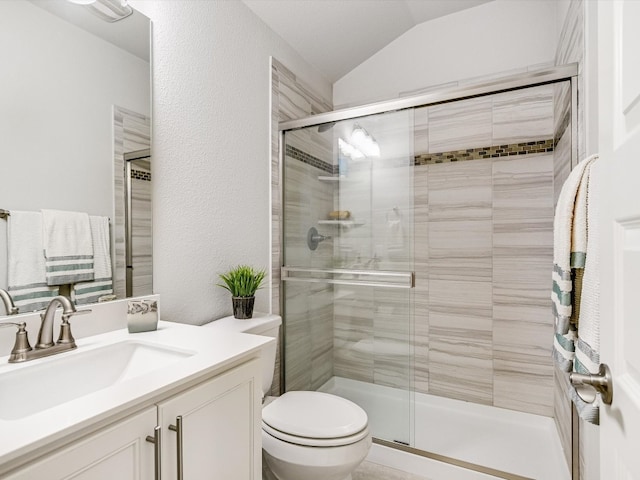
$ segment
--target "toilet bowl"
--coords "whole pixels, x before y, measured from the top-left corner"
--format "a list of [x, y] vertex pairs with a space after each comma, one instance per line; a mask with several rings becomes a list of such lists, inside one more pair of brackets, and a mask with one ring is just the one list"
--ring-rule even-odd
[[[353, 402], [331, 394], [312, 391], [292, 391], [266, 401], [262, 411], [262, 437], [263, 457], [271, 473], [279, 480], [350, 480], [352, 471], [366, 458], [371, 446], [371, 435], [368, 428], [368, 419], [365, 411]], [[281, 322], [280, 316], [255, 313], [253, 319], [243, 320], [227, 317], [212, 322], [204, 327], [269, 336], [277, 338]], [[276, 345], [264, 346], [262, 390], [264, 395], [270, 390], [275, 362]]]

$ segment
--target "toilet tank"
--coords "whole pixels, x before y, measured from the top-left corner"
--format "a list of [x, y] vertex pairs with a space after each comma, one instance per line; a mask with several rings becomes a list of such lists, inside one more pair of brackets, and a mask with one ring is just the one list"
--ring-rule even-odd
[[[282, 321], [281, 317], [277, 315], [254, 312], [253, 318], [249, 319], [237, 319], [232, 316], [224, 317], [202, 326], [205, 328], [213, 328], [225, 331], [246, 333], [271, 337], [277, 339], [279, 331]], [[270, 391], [273, 378], [277, 347], [277, 342], [263, 346], [262, 357], [262, 388], [263, 396], [267, 395]]]

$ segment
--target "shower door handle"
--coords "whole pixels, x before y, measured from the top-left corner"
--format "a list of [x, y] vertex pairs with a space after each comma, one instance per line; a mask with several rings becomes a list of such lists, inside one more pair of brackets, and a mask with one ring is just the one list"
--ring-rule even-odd
[[[613, 391], [612, 376], [609, 367], [605, 364], [601, 364], [599, 370], [599, 374], [580, 374], [573, 371], [569, 376], [571, 383], [575, 386], [587, 385], [592, 387], [601, 394], [603, 403], [609, 405], [612, 403]], [[584, 399], [590, 403], [588, 400]]]

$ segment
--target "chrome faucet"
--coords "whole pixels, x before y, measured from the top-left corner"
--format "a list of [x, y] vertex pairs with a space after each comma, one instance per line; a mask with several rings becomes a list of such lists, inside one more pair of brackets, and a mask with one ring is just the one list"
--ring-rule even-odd
[[[25, 323], [13, 324], [19, 328], [16, 337], [16, 342], [9, 358], [9, 363], [17, 363], [56, 354], [76, 348], [76, 344], [70, 329], [69, 318], [74, 315], [90, 313], [92, 310], [77, 310], [69, 298], [64, 296], [56, 296], [51, 300], [43, 314], [41, 314], [41, 324], [37, 343], [33, 349], [29, 346]], [[58, 306], [63, 307], [62, 319], [58, 341], [54, 344], [53, 340], [53, 327], [55, 315]]]
[[41, 316], [41, 325], [38, 335], [38, 339], [35, 349], [46, 349], [56, 346], [53, 341], [53, 326], [55, 314], [58, 306], [63, 307], [62, 322], [60, 326], [60, 332], [57, 345], [65, 345], [69, 349], [76, 348], [75, 341], [71, 333], [70, 326], [68, 321], [71, 316], [91, 312], [91, 310], [87, 310], [77, 311], [74, 305], [68, 297], [60, 295], [53, 298], [49, 303], [45, 311]]
[[0, 289], [0, 296], [5, 306], [6, 311], [8, 315], [13, 315], [18, 314], [19, 309], [15, 305], [9, 293], [5, 289]]

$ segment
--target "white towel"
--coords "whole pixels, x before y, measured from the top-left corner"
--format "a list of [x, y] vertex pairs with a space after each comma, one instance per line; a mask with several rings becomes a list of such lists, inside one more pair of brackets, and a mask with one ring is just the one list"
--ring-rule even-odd
[[26, 212], [12, 210], [8, 220], [8, 290], [20, 312], [24, 313], [45, 308], [53, 297], [58, 296], [59, 288], [47, 286], [46, 277], [45, 262], [43, 254], [43, 242], [42, 215], [38, 212]]
[[573, 370], [574, 344], [576, 337], [576, 319], [579, 312], [579, 304], [575, 297], [580, 294], [580, 289], [574, 289], [574, 282], [579, 288], [585, 263], [587, 244], [588, 182], [591, 165], [598, 156], [592, 156], [579, 163], [572, 171], [563, 186], [557, 203], [554, 220], [554, 262], [552, 276], [553, 283], [551, 296], [555, 324], [554, 357], [559, 366], [565, 371]]
[[90, 216], [90, 225], [93, 244], [94, 260], [94, 281], [88, 282], [81, 282], [73, 284], [71, 293], [72, 299], [77, 305], [81, 305], [96, 302], [102, 297], [113, 293], [111, 256], [110, 249], [109, 217], [94, 216]]
[[[598, 156], [593, 154], [575, 167], [563, 187], [558, 201], [554, 223], [554, 258], [552, 299], [555, 319], [554, 357], [560, 368], [568, 372], [573, 371], [580, 373], [599, 373], [599, 274], [597, 206], [598, 184], [596, 176], [592, 173], [597, 170], [594, 163]], [[580, 417], [594, 424], [599, 423], [599, 408], [597, 403], [586, 403], [573, 388], [570, 394]]]
[[89, 217], [87, 213], [52, 210], [42, 210], [44, 251], [46, 270], [47, 285], [59, 285], [70, 284], [83, 281], [89, 281], [94, 280], [93, 247]]

